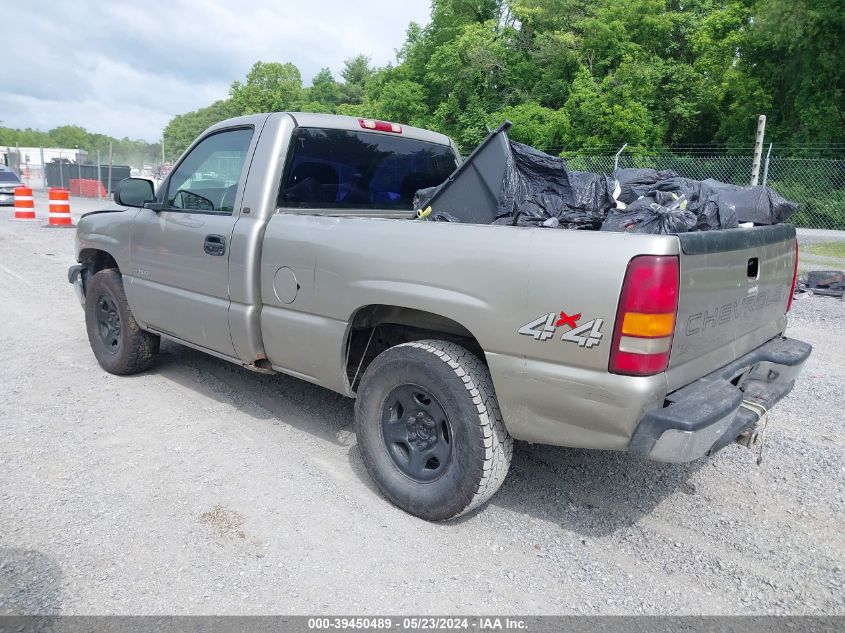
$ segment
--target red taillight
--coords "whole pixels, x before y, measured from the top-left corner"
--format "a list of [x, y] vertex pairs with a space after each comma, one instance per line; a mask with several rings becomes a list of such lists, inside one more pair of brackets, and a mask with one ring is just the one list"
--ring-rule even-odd
[[403, 130], [401, 125], [394, 123], [369, 119], [359, 119], [360, 126], [365, 129], [401, 134]]
[[615, 322], [609, 369], [611, 373], [639, 376], [653, 375], [664, 371], [668, 365], [678, 303], [679, 285], [679, 261], [677, 256], [638, 256], [629, 262], [624, 280]]
[[795, 253], [793, 271], [793, 277], [790, 292], [788, 299], [786, 310], [787, 314], [790, 311], [794, 296], [794, 294], [797, 283], [799, 254], [797, 238], [796, 237], [795, 244]]

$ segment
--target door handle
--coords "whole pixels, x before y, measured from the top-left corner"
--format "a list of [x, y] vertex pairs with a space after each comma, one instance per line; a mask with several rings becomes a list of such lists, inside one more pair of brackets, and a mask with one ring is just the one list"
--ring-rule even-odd
[[212, 256], [223, 256], [226, 251], [226, 237], [219, 235], [209, 235], [205, 237], [204, 248], [205, 253]]

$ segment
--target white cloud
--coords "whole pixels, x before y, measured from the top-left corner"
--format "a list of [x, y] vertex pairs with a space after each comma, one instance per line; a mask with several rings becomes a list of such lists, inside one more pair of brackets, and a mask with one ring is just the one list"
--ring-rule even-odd
[[0, 120], [4, 126], [46, 129], [65, 124], [77, 124], [96, 132], [155, 140], [171, 117], [226, 97], [232, 80], [242, 79], [255, 61], [291, 61], [299, 67], [307, 84], [321, 67], [330, 67], [337, 77], [344, 59], [360, 53], [369, 55], [378, 66], [394, 60], [395, 50], [402, 45], [409, 21], [427, 22], [431, 0], [361, 0], [355, 3], [342, 0], [219, 2], [196, 0], [147, 0], [141, 4], [90, 0], [57, 0], [44, 4], [19, 3], [3, 6], [3, 23], [18, 25], [15, 29], [4, 28], [4, 55], [0, 62]]

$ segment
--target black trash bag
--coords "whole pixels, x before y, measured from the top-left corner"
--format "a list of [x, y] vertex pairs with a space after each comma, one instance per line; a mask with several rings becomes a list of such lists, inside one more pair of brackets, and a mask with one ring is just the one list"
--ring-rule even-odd
[[413, 209], [416, 211], [423, 210], [428, 207], [429, 202], [440, 188], [443, 184], [425, 188], [416, 191], [413, 198]]
[[663, 170], [659, 171], [652, 169], [625, 168], [616, 170], [614, 177], [620, 188], [620, 192], [615, 199], [626, 204], [632, 203], [652, 189], [657, 182], [677, 177], [679, 175], [671, 170]]
[[683, 196], [679, 197], [671, 192], [658, 191], [653, 191], [630, 204], [626, 209], [618, 209], [611, 211], [601, 228], [602, 231], [610, 231], [651, 234], [671, 234], [687, 232], [695, 229], [698, 219], [697, 215], [687, 208], [687, 199]]
[[598, 223], [597, 229], [606, 217], [610, 210], [616, 206], [612, 193], [612, 182], [606, 176], [589, 172], [570, 171], [568, 175], [571, 188], [575, 202], [573, 208], [587, 214]]
[[559, 157], [554, 157], [526, 145], [513, 141], [509, 141], [509, 151], [503, 185], [497, 201], [496, 221], [511, 217], [515, 225], [520, 207], [539, 194], [546, 194], [550, 199], [546, 202], [551, 203], [551, 198], [557, 198], [559, 205], [573, 205], [575, 201], [569, 179], [565, 160]]
[[763, 186], [743, 187], [708, 179], [702, 182], [702, 187], [706, 186], [712, 191], [710, 198], [716, 202], [720, 208], [729, 207], [733, 209], [738, 222], [752, 222], [759, 225], [770, 225], [783, 223], [797, 211], [798, 207], [796, 203], [787, 200], [771, 189]]
[[734, 210], [730, 205], [719, 204], [719, 192], [707, 183], [682, 177], [673, 177], [655, 183], [646, 195], [656, 191], [672, 193], [679, 197], [684, 196], [687, 202], [686, 208], [697, 216], [695, 230], [699, 231], [738, 228], [738, 223]]
[[715, 200], [709, 198], [701, 199], [700, 204], [688, 206], [697, 216], [697, 222], [695, 230], [702, 231], [738, 228], [739, 224], [733, 207], [729, 205], [721, 205]]

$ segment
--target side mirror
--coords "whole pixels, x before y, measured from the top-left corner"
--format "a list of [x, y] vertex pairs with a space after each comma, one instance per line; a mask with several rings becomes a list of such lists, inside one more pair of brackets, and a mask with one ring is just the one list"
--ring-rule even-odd
[[117, 204], [130, 207], [143, 208], [146, 202], [155, 202], [155, 195], [153, 181], [141, 178], [127, 178], [120, 181], [117, 186], [114, 193], [114, 199]]

